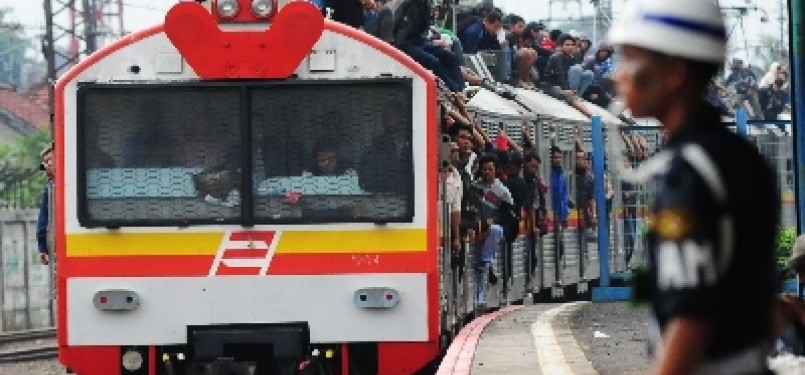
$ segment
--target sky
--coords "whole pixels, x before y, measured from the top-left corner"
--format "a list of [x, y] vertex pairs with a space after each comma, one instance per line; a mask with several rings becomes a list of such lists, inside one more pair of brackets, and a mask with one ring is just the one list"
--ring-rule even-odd
[[[124, 8], [124, 15], [123, 19], [125, 31], [130, 32], [161, 23], [167, 10], [178, 1], [174, 0], [123, 0]], [[26, 34], [32, 37], [41, 37], [44, 33], [45, 26], [44, 7], [44, 0], [0, 0], [0, 8], [8, 8], [12, 9], [10, 16], [3, 20], [6, 22], [19, 23], [25, 28]], [[62, 18], [59, 23], [67, 25], [67, 18]], [[102, 0], [108, 3], [117, 3], [117, 0]], [[57, 1], [53, 0], [54, 8]]]
[[[130, 31], [156, 24], [161, 22], [166, 11], [178, 1], [172, 0], [123, 0], [124, 8], [124, 27]], [[23, 24], [29, 32], [40, 33], [44, 30], [45, 21], [44, 14], [44, 0], [0, 0], [0, 8], [11, 8], [13, 11], [9, 21], [17, 21]], [[109, 3], [117, 3], [117, 1], [103, 0]]]
[[[721, 7], [755, 7], [759, 10], [750, 10], [741, 18], [738, 11], [727, 11], [727, 26], [730, 33], [732, 55], [750, 60], [762, 34], [772, 35], [779, 39], [781, 33], [780, 24], [780, 7], [786, 0], [720, 0]], [[547, 20], [550, 13], [556, 19], [568, 18], [579, 18], [579, 15], [591, 16], [594, 11], [590, 0], [495, 0], [495, 5], [507, 12], [519, 14], [527, 20]], [[129, 32], [147, 27], [162, 22], [165, 13], [177, 0], [124, 0], [124, 28]], [[23, 24], [29, 36], [43, 35], [44, 26], [43, 0], [0, 0], [0, 8], [10, 7], [13, 11], [9, 20]], [[626, 0], [611, 0], [615, 18]], [[115, 4], [118, 0], [103, 0]], [[786, 41], [788, 31], [783, 29]], [[743, 19], [743, 30], [740, 24], [739, 19]], [[761, 18], [766, 18], [769, 22], [761, 22]]]

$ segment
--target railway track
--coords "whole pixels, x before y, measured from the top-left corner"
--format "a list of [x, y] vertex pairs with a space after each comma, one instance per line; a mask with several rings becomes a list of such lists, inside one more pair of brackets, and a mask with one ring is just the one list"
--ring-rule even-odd
[[40, 347], [16, 350], [7, 352], [0, 352], [0, 363], [14, 363], [28, 361], [47, 359], [55, 358], [58, 353], [58, 348], [54, 345]]
[[[55, 339], [55, 329], [51, 329], [32, 330], [4, 333], [0, 334], [0, 363], [10, 363], [48, 359], [55, 358], [58, 352], [57, 347], [54, 343], [43, 343], [35, 340], [46, 340]], [[17, 348], [9, 350], [2, 348], [5, 346], [22, 346], [22, 348]], [[27, 345], [23, 343], [34, 341], [34, 343]]]
[[56, 333], [55, 328], [48, 328], [46, 329], [28, 330], [11, 332], [5, 333], [0, 333], [0, 345], [3, 345], [9, 343], [39, 339], [44, 339], [55, 338]]

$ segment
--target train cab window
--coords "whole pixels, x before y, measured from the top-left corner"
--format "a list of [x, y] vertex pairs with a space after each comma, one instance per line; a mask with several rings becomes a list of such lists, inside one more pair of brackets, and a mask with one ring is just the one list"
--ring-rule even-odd
[[251, 96], [254, 194], [254, 217], [257, 222], [350, 222], [356, 221], [387, 222], [410, 221], [413, 215], [413, 156], [410, 87], [397, 81], [390, 83], [285, 85], [254, 90]]
[[86, 226], [165, 226], [224, 223], [252, 225], [261, 223], [410, 222], [413, 217], [414, 195], [414, 156], [410, 80], [383, 79], [360, 81], [209, 82], [190, 84], [80, 84], [78, 92], [77, 132], [79, 148], [77, 157], [79, 222]]
[[140, 87], [127, 89], [97, 86], [83, 90], [80, 95], [79, 133], [83, 146], [79, 162], [83, 176], [81, 221], [102, 225], [117, 225], [121, 223], [154, 224], [231, 221], [240, 217], [241, 213], [237, 204], [241, 159], [239, 145], [242, 138], [239, 117], [239, 88], [187, 88], [165, 87], [156, 90]]

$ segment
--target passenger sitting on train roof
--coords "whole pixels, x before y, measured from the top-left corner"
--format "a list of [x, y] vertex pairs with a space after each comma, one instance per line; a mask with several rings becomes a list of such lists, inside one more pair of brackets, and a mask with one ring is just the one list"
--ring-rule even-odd
[[584, 98], [603, 108], [607, 108], [614, 96], [614, 84], [611, 78], [614, 67], [612, 57], [614, 53], [614, 48], [605, 42], [600, 42], [596, 48], [594, 54], [586, 59], [583, 65], [584, 69], [593, 73], [593, 81], [586, 92], [583, 95]]
[[394, 11], [392, 7], [391, 0], [376, 0], [377, 10], [372, 13], [374, 19], [367, 19], [365, 30], [368, 33], [392, 45], [393, 43]]
[[358, 29], [362, 29], [364, 27], [365, 15], [365, 11], [377, 9], [374, 0], [324, 0], [324, 6], [322, 10], [326, 13], [326, 9], [329, 8], [332, 10], [332, 16], [333, 20], [343, 23]]
[[459, 38], [466, 54], [474, 54], [481, 50], [500, 50], [501, 46], [497, 35], [502, 29], [502, 17], [500, 13], [496, 12], [491, 12], [481, 21], [480, 19], [469, 25], [463, 30], [459, 32]]
[[586, 87], [581, 87], [579, 81], [576, 87], [572, 87], [569, 78], [569, 70], [574, 64], [574, 58], [573, 53], [575, 49], [575, 41], [570, 35], [564, 34], [558, 40], [560, 46], [556, 53], [550, 57], [546, 68], [545, 77], [545, 81], [548, 86], [547, 93], [559, 99], [564, 99], [572, 106], [588, 117], [592, 115], [580, 101], [577, 96], [582, 88], [586, 91]]
[[442, 79], [452, 92], [462, 92], [465, 88], [465, 83], [462, 75], [457, 57], [452, 53], [434, 44], [423, 36], [428, 32], [430, 25], [430, 5], [428, 0], [402, 0], [395, 12], [394, 19], [394, 45], [403, 52]]
[[511, 34], [507, 37], [509, 45], [513, 49], [512, 70], [516, 73], [515, 82], [515, 86], [530, 88], [535, 88], [530, 76], [531, 70], [537, 59], [537, 53], [533, 47], [534, 37], [532, 33], [526, 30], [526, 25], [525, 21], [522, 17], [515, 15], [511, 15]]
[[775, 81], [770, 85], [766, 87], [761, 87], [758, 94], [760, 103], [765, 120], [769, 121], [773, 121], [777, 120], [779, 115], [785, 108], [789, 100], [788, 93], [783, 88], [785, 81], [781, 79], [775, 79]]

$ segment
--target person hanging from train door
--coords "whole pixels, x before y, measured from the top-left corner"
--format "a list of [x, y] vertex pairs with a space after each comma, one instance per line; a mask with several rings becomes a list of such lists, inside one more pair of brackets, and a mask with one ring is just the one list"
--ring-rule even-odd
[[587, 159], [587, 155], [581, 147], [580, 143], [577, 139], [576, 147], [575, 162], [575, 208], [579, 215], [581, 220], [579, 227], [580, 236], [586, 240], [593, 240], [597, 238], [596, 233], [597, 219], [594, 195], [594, 185], [593, 176], [590, 170], [591, 169]]
[[567, 183], [563, 168], [563, 158], [562, 151], [556, 146], [550, 147], [550, 159], [551, 169], [549, 182], [551, 203], [554, 218], [553, 225], [557, 255], [557, 259], [563, 255], [564, 251], [564, 244], [562, 240], [562, 232], [568, 227], [569, 203], [569, 199]]
[[526, 183], [526, 194], [525, 206], [527, 221], [527, 232], [530, 239], [529, 244], [530, 257], [533, 261], [531, 263], [531, 271], [533, 272], [539, 259], [537, 258], [536, 249], [537, 239], [547, 234], [547, 218], [545, 193], [548, 186], [542, 179], [540, 175], [541, 158], [531, 151], [524, 156], [524, 162], [523, 177]]
[[618, 94], [635, 117], [656, 117], [670, 134], [663, 151], [643, 165], [656, 182], [656, 193], [648, 235], [649, 271], [637, 279], [639, 289], [647, 291], [641, 297], [650, 302], [655, 330], [650, 337], [655, 355], [652, 374], [768, 374], [766, 354], [777, 281], [774, 248], [779, 202], [771, 170], [753, 145], [721, 124], [717, 109], [708, 103], [704, 96], [707, 85], [725, 59], [727, 36], [721, 11], [713, 0], [637, 0], [630, 3], [609, 34], [610, 43], [620, 46], [623, 58], [614, 75]]
[[476, 241], [480, 260], [476, 274], [477, 287], [476, 294], [476, 307], [483, 311], [486, 304], [486, 294], [485, 289], [488, 284], [496, 284], [497, 277], [494, 273], [493, 267], [499, 247], [505, 238], [504, 231], [502, 224], [511, 219], [511, 213], [514, 203], [510, 190], [496, 177], [496, 169], [497, 157], [493, 154], [488, 154], [481, 157], [479, 162], [480, 168], [480, 177], [473, 185], [480, 195], [480, 213], [481, 219]]

